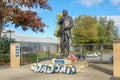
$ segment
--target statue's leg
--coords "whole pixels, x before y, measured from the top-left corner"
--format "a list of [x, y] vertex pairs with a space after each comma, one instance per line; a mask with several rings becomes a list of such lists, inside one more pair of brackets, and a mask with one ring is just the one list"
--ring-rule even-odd
[[60, 45], [61, 53], [64, 57], [65, 54], [65, 50], [64, 43], [64, 36], [62, 34], [61, 39]]
[[69, 48], [69, 38], [66, 34], [66, 40], [65, 44], [66, 42], [65, 46], [66, 52], [66, 56], [68, 56], [70, 51]]

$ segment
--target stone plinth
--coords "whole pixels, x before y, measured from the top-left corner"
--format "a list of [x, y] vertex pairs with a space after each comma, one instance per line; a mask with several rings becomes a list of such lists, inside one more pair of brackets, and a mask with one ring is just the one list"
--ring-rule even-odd
[[18, 43], [11, 43], [10, 46], [10, 67], [19, 67], [20, 65], [20, 44]]
[[[59, 59], [60, 61], [57, 62], [57, 63], [55, 63], [53, 61], [58, 59], [49, 60], [49, 61], [43, 61], [39, 63], [34, 63], [31, 65], [31, 70], [35, 70], [35, 68], [37, 69], [36, 71], [41, 72], [39, 71], [40, 69], [38, 69], [38, 67], [34, 67], [37, 66], [37, 65], [40, 66], [41, 64], [45, 66], [46, 66], [51, 69], [50, 67], [48, 67], [49, 65], [53, 65], [54, 68], [56, 66], [58, 67], [58, 66], [61, 66], [61, 67], [66, 67], [67, 70], [64, 71], [67, 71], [68, 70], [68, 68], [71, 68], [70, 70], [72, 69], [73, 66], [75, 68], [75, 72], [84, 72], [85, 67], [87, 67], [89, 65], [88, 62], [85, 61], [76, 61], [76, 62], [71, 62], [69, 63], [68, 61], [67, 64], [66, 63], [63, 64], [64, 61], [61, 61], [61, 60], [63, 60], [63, 59]], [[61, 68], [59, 67], [59, 68], [56, 68], [52, 70], [59, 69], [59, 70], [63, 68]], [[41, 68], [39, 67], [39, 68]], [[65, 59], [64, 59], [65, 60]], [[66, 59], [67, 60], [67, 59]], [[69, 60], [68, 60], [69, 61]], [[45, 68], [46, 69], [46, 68]]]
[[113, 55], [114, 53], [113, 60], [114, 58], [113, 62], [114, 60], [113, 65], [113, 70], [114, 74], [113, 72], [115, 78], [116, 77], [120, 77], [120, 41], [114, 41], [113, 44]]

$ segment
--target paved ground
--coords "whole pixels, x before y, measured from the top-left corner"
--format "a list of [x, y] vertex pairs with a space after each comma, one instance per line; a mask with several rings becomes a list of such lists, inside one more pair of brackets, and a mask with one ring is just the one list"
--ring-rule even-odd
[[0, 66], [0, 80], [110, 80], [110, 79], [112, 76], [112, 67], [114, 67], [110, 64], [96, 64], [98, 63], [94, 64], [92, 63], [90, 64], [89, 65], [89, 66], [85, 68], [84, 72], [79, 72], [73, 75], [63, 74], [58, 73], [54, 74], [48, 74], [40, 73], [36, 73], [30, 70], [30, 65], [26, 65], [18, 68], [9, 68], [8, 66], [6, 67]]

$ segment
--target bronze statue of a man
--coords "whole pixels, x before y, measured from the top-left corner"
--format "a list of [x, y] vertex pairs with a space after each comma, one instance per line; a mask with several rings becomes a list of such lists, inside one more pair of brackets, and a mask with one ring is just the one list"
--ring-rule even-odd
[[69, 51], [69, 45], [71, 34], [71, 28], [74, 26], [72, 17], [69, 16], [67, 10], [63, 10], [63, 16], [59, 19], [58, 23], [60, 26], [60, 30], [58, 32], [58, 37], [59, 35], [61, 39], [60, 44], [61, 53], [64, 57], [65, 55], [65, 50], [66, 52], [66, 56], [70, 55], [69, 54], [70, 49]]

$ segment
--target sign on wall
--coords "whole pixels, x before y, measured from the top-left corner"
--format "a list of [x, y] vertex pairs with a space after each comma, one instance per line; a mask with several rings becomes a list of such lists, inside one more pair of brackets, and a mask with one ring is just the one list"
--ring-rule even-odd
[[20, 56], [20, 46], [17, 45], [15, 48], [15, 56], [18, 57]]

